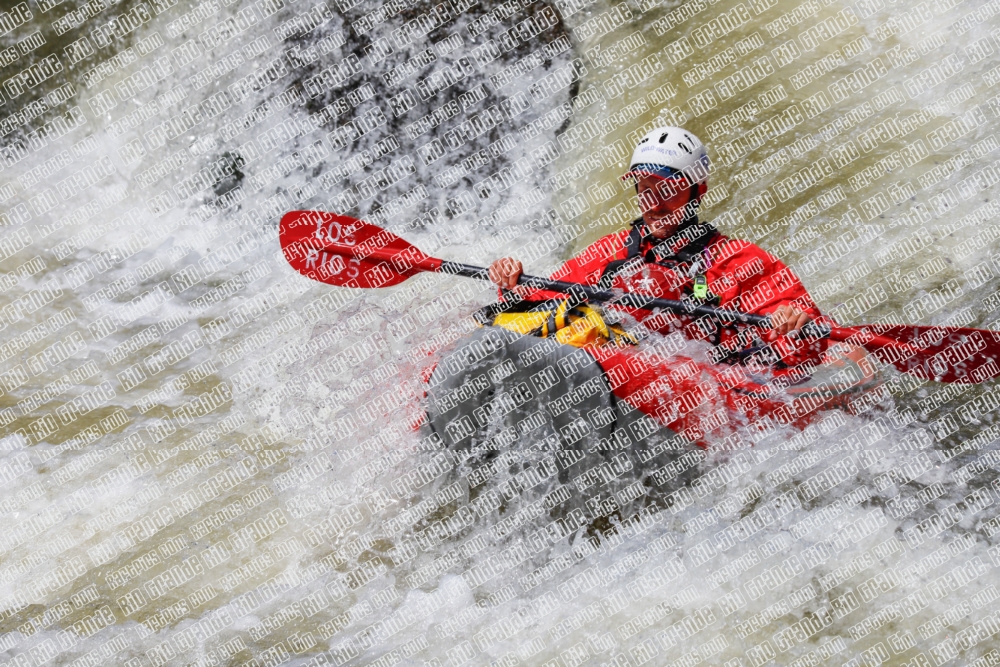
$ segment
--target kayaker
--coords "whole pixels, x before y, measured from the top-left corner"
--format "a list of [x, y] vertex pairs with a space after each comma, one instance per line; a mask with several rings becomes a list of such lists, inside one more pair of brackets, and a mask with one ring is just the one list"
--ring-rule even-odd
[[[707, 190], [709, 159], [705, 147], [697, 137], [680, 127], [661, 127], [648, 132], [635, 147], [627, 173], [621, 179], [634, 181], [642, 215], [627, 228], [600, 238], [550, 276], [554, 279], [598, 285], [673, 299], [684, 299], [760, 315], [770, 315], [773, 327], [767, 338], [786, 364], [795, 364], [815, 357], [816, 350], [786, 336], [822, 314], [795, 274], [780, 260], [754, 244], [722, 235], [714, 227], [697, 219], [698, 204]], [[489, 268], [490, 279], [500, 287], [533, 299], [552, 298], [558, 295], [516, 285], [523, 270], [521, 262], [510, 256], [494, 261]], [[736, 333], [718, 331], [713, 342], [726, 344]], [[739, 346], [744, 352], [754, 347], [741, 341]]]

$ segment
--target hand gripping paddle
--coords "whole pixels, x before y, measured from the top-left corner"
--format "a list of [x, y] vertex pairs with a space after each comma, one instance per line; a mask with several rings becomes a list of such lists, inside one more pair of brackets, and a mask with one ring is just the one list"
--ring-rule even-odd
[[[382, 228], [351, 217], [319, 211], [293, 211], [282, 217], [279, 232], [281, 246], [288, 263], [303, 276], [331, 285], [355, 288], [378, 288], [396, 285], [419, 273], [437, 272], [489, 280], [488, 269], [430, 257], [405, 240]], [[863, 347], [899, 370], [928, 380], [972, 384], [986, 381], [1000, 375], [1000, 332], [957, 327], [871, 324], [846, 327], [832, 327], [811, 323], [802, 328], [802, 336], [816, 338], [825, 337]], [[771, 329], [768, 317], [632, 293], [623, 294], [599, 289], [591, 285], [558, 281], [522, 274], [517, 283], [539, 289], [567, 294], [585, 300], [600, 302], [614, 301], [624, 306], [647, 310], [659, 309], [690, 316], [708, 316], [724, 322], [749, 324]]]

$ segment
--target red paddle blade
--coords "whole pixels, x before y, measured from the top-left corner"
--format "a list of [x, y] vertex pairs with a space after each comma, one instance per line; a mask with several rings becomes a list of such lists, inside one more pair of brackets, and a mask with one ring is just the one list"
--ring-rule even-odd
[[909, 325], [870, 325], [853, 328], [854, 339], [885, 363], [890, 363], [901, 371], [929, 380], [944, 382], [973, 384], [984, 382], [1000, 375], [1000, 332], [967, 328]]
[[420, 272], [439, 270], [441, 260], [430, 257], [403, 239], [377, 226], [346, 216], [321, 211], [293, 211], [284, 215], [280, 222], [279, 237], [285, 258], [294, 269], [304, 276], [330, 285], [360, 288], [377, 288], [395, 285]]

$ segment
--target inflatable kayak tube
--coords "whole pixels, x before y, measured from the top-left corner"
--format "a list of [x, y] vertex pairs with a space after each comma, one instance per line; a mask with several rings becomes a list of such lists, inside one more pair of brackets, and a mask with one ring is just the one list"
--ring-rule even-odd
[[661, 357], [642, 346], [592, 346], [578, 348], [496, 327], [485, 327], [466, 337], [440, 359], [429, 379], [427, 393], [427, 426], [452, 450], [487, 451], [521, 450], [602, 452], [606, 455], [628, 448], [643, 461], [666, 449], [676, 450], [693, 443], [705, 448], [733, 441], [739, 426], [785, 424], [803, 427], [821, 410], [850, 408], [853, 402], [878, 390], [882, 380], [862, 349], [854, 348], [805, 373], [794, 369], [754, 372], [744, 366], [702, 363], [680, 356]]

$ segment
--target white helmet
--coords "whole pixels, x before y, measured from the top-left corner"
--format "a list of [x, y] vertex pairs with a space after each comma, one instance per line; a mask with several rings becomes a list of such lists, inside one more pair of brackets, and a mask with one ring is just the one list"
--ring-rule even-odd
[[628, 171], [623, 178], [627, 178], [638, 173], [651, 173], [666, 177], [682, 173], [692, 185], [698, 185], [698, 199], [707, 191], [707, 181], [710, 163], [705, 146], [697, 137], [682, 128], [666, 126], [657, 128], [649, 132], [640, 140], [633, 153]]

